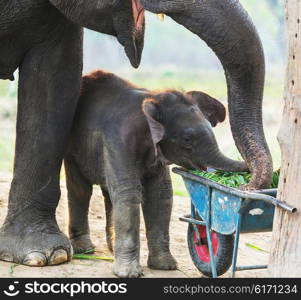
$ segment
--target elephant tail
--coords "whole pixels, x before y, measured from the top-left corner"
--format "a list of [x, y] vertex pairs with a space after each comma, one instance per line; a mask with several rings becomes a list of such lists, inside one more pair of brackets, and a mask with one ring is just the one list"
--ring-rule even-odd
[[113, 221], [113, 208], [111, 200], [108, 192], [107, 189], [103, 188], [102, 187], [102, 191], [104, 198], [105, 209], [106, 215], [106, 239], [108, 248], [113, 254], [114, 250], [114, 247], [115, 233]]

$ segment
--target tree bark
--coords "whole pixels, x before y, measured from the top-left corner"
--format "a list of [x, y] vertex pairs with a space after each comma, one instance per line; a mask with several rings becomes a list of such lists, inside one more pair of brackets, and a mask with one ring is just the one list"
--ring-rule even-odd
[[269, 265], [269, 276], [274, 277], [301, 277], [301, 0], [286, 0], [285, 3], [287, 27], [288, 27], [289, 53], [287, 67], [286, 83], [284, 95], [285, 105], [281, 127], [278, 136], [282, 154], [281, 173], [278, 193], [278, 197], [282, 201], [294, 206], [298, 209], [297, 213], [291, 214], [277, 208], [275, 212], [272, 242]]

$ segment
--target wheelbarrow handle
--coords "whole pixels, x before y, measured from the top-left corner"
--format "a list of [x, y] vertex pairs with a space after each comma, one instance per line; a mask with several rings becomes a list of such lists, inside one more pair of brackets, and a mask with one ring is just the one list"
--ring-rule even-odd
[[[257, 199], [260, 200], [273, 204], [275, 206], [285, 210], [286, 211], [290, 213], [294, 213], [297, 212], [297, 208], [290, 205], [286, 203], [281, 201], [275, 197], [266, 194], [262, 194], [264, 193], [268, 191], [268, 190], [262, 190], [260, 191], [253, 191], [253, 194], [256, 195]], [[273, 192], [273, 190], [271, 190], [269, 191]]]
[[277, 207], [279, 207], [290, 213], [294, 213], [297, 212], [297, 208], [289, 205], [283, 202], [282, 202], [277, 199], [275, 202], [276, 202], [275, 205]]

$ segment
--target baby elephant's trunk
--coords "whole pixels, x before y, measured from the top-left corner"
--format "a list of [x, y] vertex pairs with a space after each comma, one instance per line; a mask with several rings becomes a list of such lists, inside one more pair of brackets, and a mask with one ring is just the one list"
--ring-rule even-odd
[[218, 151], [214, 154], [210, 155], [210, 157], [208, 157], [208, 161], [206, 162], [208, 166], [215, 169], [222, 170], [230, 172], [240, 172], [249, 171], [247, 164], [243, 161], [238, 161], [230, 159], [225, 156], [219, 151]]
[[220, 150], [217, 141], [211, 128], [207, 128], [207, 130], [203, 130], [202, 133], [203, 140], [202, 141], [206, 143], [206, 147], [199, 147], [203, 150], [198, 154], [204, 160], [202, 164], [215, 169], [231, 172], [237, 172], [250, 171], [246, 163], [247, 162], [233, 160], [225, 156]]

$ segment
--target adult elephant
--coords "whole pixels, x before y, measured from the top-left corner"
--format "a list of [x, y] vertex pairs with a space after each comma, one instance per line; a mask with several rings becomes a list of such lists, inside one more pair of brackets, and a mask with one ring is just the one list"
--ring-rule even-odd
[[140, 61], [143, 44], [144, 22], [144, 8], [154, 13], [165, 13], [207, 42], [217, 55], [224, 67], [228, 86], [229, 108], [232, 132], [237, 146], [253, 174], [249, 188], [265, 187], [271, 181], [272, 167], [271, 157], [264, 136], [262, 122], [262, 99], [264, 79], [264, 57], [260, 40], [254, 27], [247, 14], [237, 0], [50, 0], [1, 0], [0, 5], [0, 79], [13, 79], [13, 72], [19, 67], [19, 80], [17, 132], [14, 175], [9, 198], [8, 214], [0, 232], [0, 259], [33, 266], [54, 265], [71, 259], [72, 252], [70, 243], [66, 236], [61, 233], [55, 219], [55, 211], [60, 197], [59, 176], [63, 156], [79, 94], [82, 68], [82, 26], [115, 36], [123, 46], [133, 66], [137, 67]]

